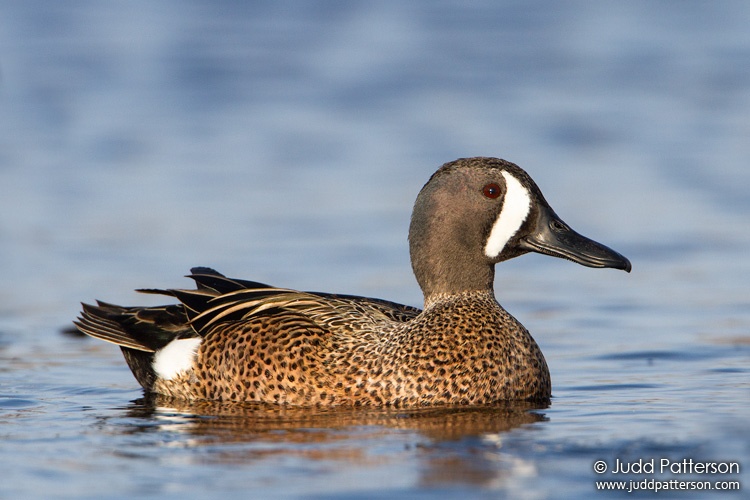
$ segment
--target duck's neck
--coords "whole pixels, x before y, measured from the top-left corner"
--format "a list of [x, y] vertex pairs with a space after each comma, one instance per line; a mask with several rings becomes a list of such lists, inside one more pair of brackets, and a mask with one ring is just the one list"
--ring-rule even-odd
[[416, 258], [412, 255], [412, 262], [416, 278], [423, 292], [426, 302], [430, 301], [433, 297], [478, 292], [493, 294], [494, 266], [477, 266], [466, 260], [456, 259], [442, 259], [438, 256], [430, 255]]
[[434, 297], [442, 295], [462, 294], [468, 292], [486, 292], [493, 295], [494, 264], [488, 262], [477, 249], [476, 242], [455, 237], [441, 238], [438, 232], [413, 228], [410, 232], [410, 252], [412, 267], [417, 280], [424, 294], [426, 304]]
[[484, 254], [484, 249], [487, 232], [479, 207], [466, 206], [463, 194], [466, 188], [462, 186], [441, 187], [440, 179], [432, 179], [421, 191], [414, 205], [409, 232], [410, 255], [413, 271], [423, 291], [426, 301], [439, 294], [460, 294], [466, 292], [487, 291], [493, 293], [494, 265]]

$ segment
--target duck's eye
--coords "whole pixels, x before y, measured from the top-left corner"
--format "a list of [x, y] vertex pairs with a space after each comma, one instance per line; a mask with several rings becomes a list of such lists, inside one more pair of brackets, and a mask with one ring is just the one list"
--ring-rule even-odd
[[482, 190], [484, 196], [491, 199], [495, 199], [499, 197], [501, 193], [501, 189], [499, 185], [494, 183], [491, 183], [484, 186]]

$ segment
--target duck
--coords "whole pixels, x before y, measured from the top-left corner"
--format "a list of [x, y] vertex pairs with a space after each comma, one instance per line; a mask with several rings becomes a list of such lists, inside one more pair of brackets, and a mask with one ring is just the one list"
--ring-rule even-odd
[[251, 402], [301, 406], [336, 405], [405, 407], [443, 405], [485, 405], [511, 401], [550, 402], [552, 382], [545, 357], [527, 329], [498, 303], [494, 293], [495, 264], [532, 252], [565, 259], [589, 267], [631, 271], [631, 262], [621, 254], [574, 231], [554, 212], [531, 177], [518, 165], [495, 157], [462, 158], [442, 165], [421, 189], [414, 204], [408, 235], [411, 267], [424, 296], [423, 309], [378, 298], [278, 288], [260, 282], [229, 278], [209, 267], [194, 267], [188, 276], [197, 285], [192, 289], [143, 289], [139, 292], [169, 296], [175, 302], [164, 306], [124, 307], [97, 300], [96, 305], [82, 304], [82, 312], [74, 324], [83, 334], [118, 345], [131, 371], [145, 392], [188, 401]]

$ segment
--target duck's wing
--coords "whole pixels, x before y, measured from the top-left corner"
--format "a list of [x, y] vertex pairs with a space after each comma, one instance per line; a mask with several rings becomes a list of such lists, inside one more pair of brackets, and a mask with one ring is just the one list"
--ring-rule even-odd
[[420, 313], [421, 309], [384, 300], [351, 295], [340, 295], [316, 292], [305, 292], [274, 287], [256, 282], [228, 278], [208, 268], [194, 268], [190, 277], [195, 280], [198, 286], [197, 290], [171, 290], [166, 292], [175, 296], [184, 305], [191, 324], [198, 332], [205, 332], [218, 323], [245, 320], [254, 316], [280, 314], [285, 311], [304, 316], [324, 329], [337, 330], [341, 328], [345, 330], [356, 329], [356, 325], [384, 321], [403, 322], [411, 320]]
[[197, 288], [192, 290], [170, 289], [141, 289], [140, 292], [172, 296], [179, 300], [180, 304], [151, 307], [123, 307], [99, 301], [96, 306], [84, 304], [81, 316], [75, 323], [76, 327], [85, 334], [131, 349], [153, 353], [175, 339], [203, 336], [216, 324], [247, 319], [254, 316], [279, 314], [283, 311], [292, 312], [305, 317], [325, 329], [336, 330], [342, 328], [346, 330], [356, 329], [357, 325], [385, 321], [406, 322], [420, 313], [420, 309], [384, 300], [357, 296], [299, 291], [274, 287], [259, 282], [229, 278], [210, 268], [196, 267], [188, 276], [196, 282]]

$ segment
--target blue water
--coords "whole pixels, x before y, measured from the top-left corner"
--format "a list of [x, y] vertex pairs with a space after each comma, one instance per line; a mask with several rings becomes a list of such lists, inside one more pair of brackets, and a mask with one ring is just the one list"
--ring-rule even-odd
[[[364, 2], [284, 3], [147, 2], [109, 3], [33, 1], [0, 3], [0, 450], [0, 498], [470, 498], [647, 498], [655, 493], [596, 492], [595, 480], [621, 478], [610, 471], [617, 461], [659, 460], [739, 463], [740, 474], [633, 474], [625, 479], [739, 481], [742, 492], [660, 491], [658, 498], [746, 497], [750, 462], [750, 195], [750, 5], [745, 2], [447, 2]], [[558, 214], [579, 231], [629, 256], [634, 272], [593, 270], [541, 256], [525, 256], [497, 267], [496, 290], [499, 301], [528, 327], [544, 351], [552, 373], [554, 399], [548, 408], [389, 410], [308, 410], [210, 405], [179, 407], [145, 399], [114, 346], [64, 333], [84, 300], [153, 305], [158, 299], [133, 293], [133, 288], [189, 286], [183, 276], [193, 265], [210, 265], [228, 274], [295, 288], [369, 295], [420, 306], [421, 295], [410, 270], [405, 236], [415, 194], [440, 164], [462, 156], [495, 155], [520, 164], [533, 176]], [[597, 460], [607, 463], [608, 473], [595, 474]]]

